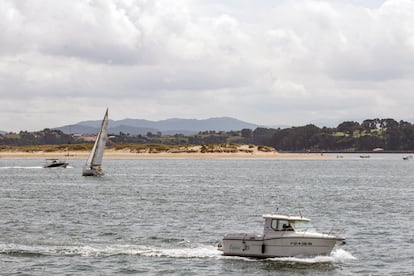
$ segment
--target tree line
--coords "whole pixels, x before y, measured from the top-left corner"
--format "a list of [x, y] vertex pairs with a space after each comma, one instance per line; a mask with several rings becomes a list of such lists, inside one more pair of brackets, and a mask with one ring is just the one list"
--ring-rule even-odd
[[272, 146], [279, 150], [286, 151], [342, 151], [346, 152], [365, 151], [372, 151], [373, 149], [380, 148], [386, 151], [414, 151], [414, 125], [408, 122], [402, 121], [397, 122], [393, 119], [367, 119], [361, 123], [353, 121], [346, 121], [333, 128], [324, 127], [320, 128], [311, 124], [305, 126], [280, 129], [257, 129], [254, 131], [260, 133], [259, 137], [255, 137], [253, 132], [253, 140], [263, 142], [264, 145]]
[[[237, 131], [203, 131], [193, 135], [176, 134], [172, 135], [162, 135], [162, 133], [142, 135], [131, 135], [127, 133], [112, 133], [108, 144], [121, 144], [126, 143], [144, 144], [189, 145], [222, 144], [227, 143], [260, 145], [273, 147], [280, 151], [292, 151], [296, 152], [311, 151], [315, 152], [332, 151], [354, 152], [359, 151], [371, 151], [376, 148], [381, 148], [387, 151], [414, 151], [414, 125], [405, 121], [397, 121], [393, 119], [366, 119], [361, 123], [354, 121], [345, 121], [334, 127], [318, 127], [312, 124], [303, 126], [277, 129], [260, 127], [255, 129], [244, 129]], [[66, 134], [58, 130], [46, 129], [42, 131], [34, 132], [22, 131], [18, 133], [11, 133], [0, 135], [0, 145], [47, 145], [86, 143], [83, 137]]]

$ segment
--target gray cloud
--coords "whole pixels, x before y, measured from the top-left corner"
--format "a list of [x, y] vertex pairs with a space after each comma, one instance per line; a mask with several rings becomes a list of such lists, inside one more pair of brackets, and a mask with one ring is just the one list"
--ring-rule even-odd
[[133, 0], [21, 1], [0, 1], [0, 130], [38, 129], [72, 123], [83, 120], [100, 118], [105, 107], [109, 106], [113, 119], [131, 118], [162, 119], [170, 117], [201, 118], [216, 116], [231, 116], [261, 124], [303, 124], [313, 120], [324, 119], [328, 121], [355, 118], [378, 117], [411, 118], [411, 111], [408, 106], [414, 99], [410, 92], [413, 85], [414, 43], [414, 2], [408, 0], [334, 1], [313, 0], [277, 1], [211, 1], [206, 0], [154, 1]]

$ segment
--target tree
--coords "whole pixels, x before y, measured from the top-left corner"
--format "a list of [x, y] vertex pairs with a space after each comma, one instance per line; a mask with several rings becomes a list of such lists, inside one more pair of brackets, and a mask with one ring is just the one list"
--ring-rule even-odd
[[321, 133], [321, 129], [311, 124], [306, 126], [298, 127], [294, 127], [287, 129], [278, 129], [272, 136], [271, 141], [269, 145], [281, 150], [292, 151], [301, 151], [310, 149], [314, 148], [318, 148], [318, 142], [320, 141], [317, 136]]
[[399, 123], [393, 119], [383, 119], [381, 120], [382, 124], [381, 122], [383, 128], [397, 128], [399, 127]]
[[352, 135], [355, 131], [359, 129], [360, 125], [358, 122], [350, 121], [345, 121], [337, 126], [337, 131], [339, 132], [343, 132], [347, 134]]
[[377, 128], [376, 125], [376, 121], [371, 119], [367, 119], [362, 122], [361, 127], [367, 132], [371, 132], [371, 130], [373, 130]]
[[385, 144], [386, 149], [391, 150], [400, 150], [402, 145], [401, 144], [401, 137], [402, 131], [401, 133], [400, 129], [393, 127], [389, 127], [391, 128], [387, 128], [385, 135]]
[[246, 139], [250, 140], [252, 137], [253, 131], [250, 129], [242, 129], [241, 132], [241, 136]]
[[357, 149], [361, 151], [370, 151], [374, 149], [375, 148], [384, 148], [384, 143], [380, 136], [369, 135], [365, 135], [360, 137], [359, 136]]
[[270, 129], [258, 127], [252, 132], [253, 143], [257, 145], [262, 145], [271, 146], [271, 142], [273, 134], [277, 131], [274, 129]]

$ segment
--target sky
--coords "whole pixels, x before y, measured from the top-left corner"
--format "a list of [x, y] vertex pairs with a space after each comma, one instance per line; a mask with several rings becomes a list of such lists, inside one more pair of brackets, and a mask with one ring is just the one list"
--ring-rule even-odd
[[29, 1], [1, 0], [0, 5], [0, 130], [10, 131], [35, 130], [66, 125], [86, 120], [100, 120], [108, 106], [111, 120], [129, 118], [160, 120], [170, 118], [202, 119], [227, 116], [262, 125], [304, 125], [310, 123], [334, 124], [349, 120], [361, 121], [370, 118], [393, 118], [397, 120], [414, 119], [414, 1], [410, 0], [236, 0], [43, 0]]

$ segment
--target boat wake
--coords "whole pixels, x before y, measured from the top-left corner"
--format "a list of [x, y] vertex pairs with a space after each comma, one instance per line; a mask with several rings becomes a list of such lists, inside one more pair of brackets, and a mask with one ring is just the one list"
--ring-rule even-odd
[[[260, 262], [265, 261], [262, 259], [257, 259], [242, 257], [238, 257], [222, 256], [222, 252], [218, 251], [216, 245], [194, 244], [184, 247], [177, 246], [173, 248], [160, 248], [148, 246], [136, 245], [107, 245], [101, 244], [81, 245], [30, 245], [8, 244], [0, 244], [0, 254], [16, 256], [64, 256], [101, 257], [105, 257], [121, 255], [132, 255], [148, 257], [179, 258], [210, 258], [228, 260], [234, 260], [253, 261]], [[286, 263], [303, 263], [307, 264], [324, 263], [342, 263], [347, 261], [356, 259], [347, 251], [340, 249], [335, 251], [329, 256], [318, 256], [310, 258], [288, 257], [290, 258], [270, 258], [264, 260]]]
[[325, 263], [342, 263], [353, 260], [357, 259], [350, 253], [342, 249], [337, 249], [332, 252], [331, 255], [327, 256], [302, 257], [291, 257], [271, 258], [266, 260], [270, 260], [280, 262], [302, 263], [304, 264]]
[[43, 167], [41, 166], [7, 166], [3, 167], [0, 167], [0, 169], [43, 169]]
[[[5, 169], [3, 170], [12, 169], [44, 169], [44, 167], [42, 166], [3, 166], [5, 167], [0, 167], [0, 169]], [[69, 165], [65, 168], [73, 169], [74, 167]], [[62, 169], [61, 167], [57, 167], [55, 168], [48, 168], [51, 169]]]
[[159, 248], [147, 246], [133, 245], [105, 245], [101, 244], [83, 245], [30, 245], [8, 244], [0, 244], [0, 254], [20, 256], [34, 255], [43, 256], [84, 256], [89, 257], [99, 256], [136, 255], [150, 257], [188, 258], [203, 258], [218, 257], [220, 256], [220, 252], [216, 250], [216, 247], [211, 245], [195, 245], [191, 247], [181, 248]]

